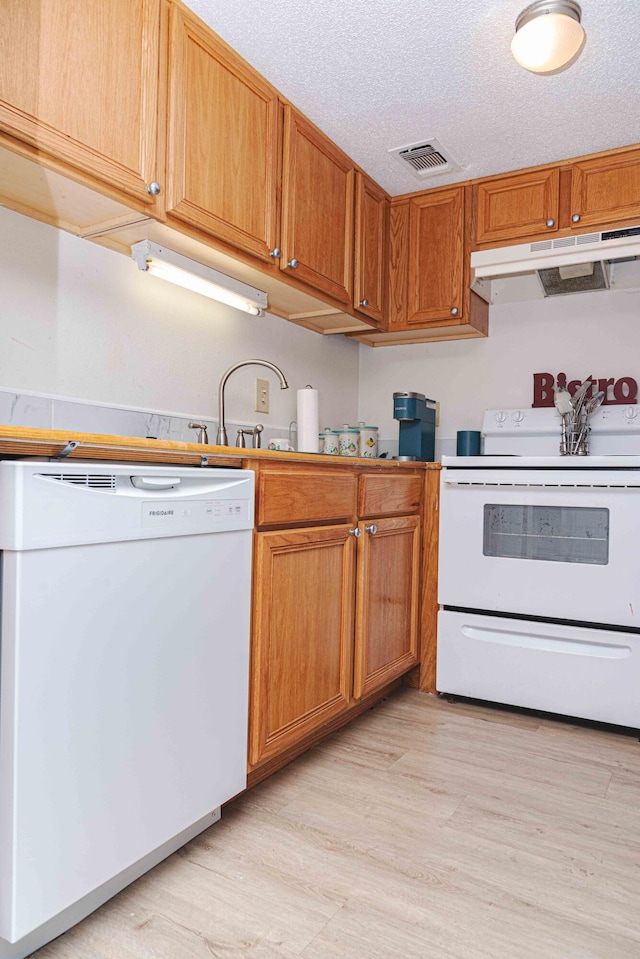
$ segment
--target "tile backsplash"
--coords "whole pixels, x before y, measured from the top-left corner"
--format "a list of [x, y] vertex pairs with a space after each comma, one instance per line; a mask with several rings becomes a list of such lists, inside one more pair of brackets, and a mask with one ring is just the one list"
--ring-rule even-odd
[[53, 403], [52, 398], [42, 395], [24, 393], [0, 389], [0, 423], [27, 427], [52, 429]]
[[[196, 442], [197, 432], [188, 428], [188, 423], [194, 421], [206, 424], [210, 442], [215, 443], [217, 420], [209, 417], [191, 416], [171, 412], [118, 406], [0, 387], [0, 423], [6, 425], [136, 437], [149, 437], [171, 441]], [[261, 442], [264, 449], [271, 438], [288, 435], [288, 425], [265, 425]], [[455, 453], [455, 437], [436, 437], [436, 459], [443, 453]], [[379, 453], [385, 453], [390, 458], [398, 453], [398, 441], [381, 438], [379, 442]], [[249, 428], [255, 425], [231, 420], [226, 423], [230, 443], [235, 446], [236, 432], [239, 427]], [[250, 437], [246, 437], [247, 446], [251, 445]]]
[[[0, 423], [17, 426], [135, 437], [150, 437], [172, 441], [195, 442], [198, 432], [187, 427], [192, 420], [207, 425], [210, 442], [215, 442], [217, 419], [195, 415], [190, 416], [171, 412], [132, 408], [17, 390], [0, 387]], [[283, 435], [289, 428], [275, 425], [266, 427], [262, 435], [262, 445], [266, 446], [271, 437]], [[254, 425], [228, 420], [227, 425], [230, 442], [234, 443], [237, 429]]]

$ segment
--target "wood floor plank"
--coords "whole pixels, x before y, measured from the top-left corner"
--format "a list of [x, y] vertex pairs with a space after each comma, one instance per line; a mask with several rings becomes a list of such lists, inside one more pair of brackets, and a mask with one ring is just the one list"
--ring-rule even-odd
[[640, 953], [640, 745], [634, 737], [604, 728], [559, 722], [542, 716], [427, 696], [406, 688], [228, 806], [219, 822], [69, 932], [33, 955], [39, 959], [389, 959], [639, 959]]

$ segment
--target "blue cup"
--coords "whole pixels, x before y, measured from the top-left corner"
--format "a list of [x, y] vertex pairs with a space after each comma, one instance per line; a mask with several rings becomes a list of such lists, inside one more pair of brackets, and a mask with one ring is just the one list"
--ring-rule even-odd
[[481, 445], [481, 432], [472, 430], [463, 430], [457, 432], [457, 446], [456, 451], [458, 456], [469, 456], [480, 455]]

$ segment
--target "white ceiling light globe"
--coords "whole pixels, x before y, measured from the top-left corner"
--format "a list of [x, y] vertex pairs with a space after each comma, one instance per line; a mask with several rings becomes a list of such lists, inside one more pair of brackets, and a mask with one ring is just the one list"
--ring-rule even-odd
[[571, 0], [539, 0], [522, 12], [516, 23], [516, 31], [511, 44], [512, 53], [517, 62], [527, 70], [537, 73], [547, 73], [558, 69], [570, 61], [578, 52], [583, 44], [585, 33], [580, 21], [581, 11], [579, 5]]

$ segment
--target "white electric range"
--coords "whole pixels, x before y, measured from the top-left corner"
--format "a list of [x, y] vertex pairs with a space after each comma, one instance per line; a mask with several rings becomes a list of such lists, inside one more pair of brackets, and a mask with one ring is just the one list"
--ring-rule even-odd
[[640, 727], [640, 415], [636, 406], [603, 406], [593, 417], [589, 456], [559, 456], [561, 416], [553, 409], [487, 411], [484, 421], [484, 456], [444, 458], [441, 478], [437, 687], [440, 691], [632, 727]]

